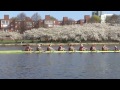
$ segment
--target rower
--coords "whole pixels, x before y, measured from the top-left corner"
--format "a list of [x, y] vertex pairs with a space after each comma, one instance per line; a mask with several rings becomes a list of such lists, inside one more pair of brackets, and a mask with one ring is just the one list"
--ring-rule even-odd
[[102, 51], [108, 51], [108, 47], [105, 45], [102, 46]]
[[25, 51], [32, 51], [34, 49], [32, 48], [31, 48], [29, 44], [25, 47]]
[[51, 47], [50, 43], [47, 48], [47, 51], [53, 51], [55, 50]]
[[83, 44], [80, 44], [79, 52], [80, 51], [86, 51], [88, 49], [84, 47]]
[[65, 51], [65, 47], [64, 49], [62, 46], [61, 44], [58, 48], [58, 51]]
[[42, 44], [38, 44], [36, 50], [36, 51], [40, 51], [43, 50], [41, 46], [42, 46]]
[[72, 46], [74, 45], [70, 45], [68, 49], [68, 51], [74, 51], [76, 49]]
[[119, 50], [117, 46], [114, 46], [114, 50], [116, 51], [120, 51]]
[[90, 51], [96, 51], [96, 49], [95, 45], [93, 45], [90, 47]]

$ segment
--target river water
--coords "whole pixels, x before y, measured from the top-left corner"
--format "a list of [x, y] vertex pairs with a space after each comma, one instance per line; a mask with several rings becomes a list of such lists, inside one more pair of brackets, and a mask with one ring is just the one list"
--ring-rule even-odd
[[[52, 53], [50, 54], [0, 54], [0, 79], [120, 79], [120, 53], [68, 53], [60, 54]], [[0, 47], [0, 50], [8, 50], [22, 49], [25, 47], [20, 47], [14, 46], [12, 47]], [[111, 48], [112, 48], [112, 46], [108, 46]], [[100, 48], [99, 45], [98, 48]], [[58, 47], [53, 47], [56, 48]], [[76, 48], [78, 48], [77, 46]]]

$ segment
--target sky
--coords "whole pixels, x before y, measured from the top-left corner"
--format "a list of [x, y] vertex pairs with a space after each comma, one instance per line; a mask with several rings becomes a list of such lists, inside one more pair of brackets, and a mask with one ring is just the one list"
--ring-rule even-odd
[[[91, 16], [92, 15], [92, 11], [0, 11], [0, 19], [3, 19], [4, 17], [4, 15], [9, 15], [10, 18], [13, 17], [17, 16], [19, 13], [23, 12], [29, 17], [30, 17], [35, 13], [37, 12], [37, 14], [38, 12], [42, 19], [46, 18], [45, 17], [45, 15], [50, 15], [58, 19], [58, 20], [62, 20], [64, 16], [65, 17], [71, 18], [75, 20], [84, 19], [84, 15], [90, 15]], [[103, 11], [103, 14], [116, 14], [120, 15], [120, 11]]]

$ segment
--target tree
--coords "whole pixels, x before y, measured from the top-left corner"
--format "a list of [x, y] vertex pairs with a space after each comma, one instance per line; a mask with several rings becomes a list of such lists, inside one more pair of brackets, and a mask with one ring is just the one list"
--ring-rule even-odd
[[101, 22], [101, 18], [99, 16], [95, 15], [93, 15], [88, 22], [91, 23], [100, 23]]
[[53, 20], [57, 20], [55, 17], [51, 16], [50, 15], [50, 19]]
[[38, 13], [34, 13], [31, 18], [33, 21], [37, 21], [41, 19], [41, 17]]
[[17, 17], [13, 17], [9, 19], [11, 20], [14, 21], [12, 20], [17, 20]]
[[20, 21], [22, 22], [19, 22], [18, 29], [20, 33], [22, 33], [26, 30], [26, 26], [27, 26], [25, 22], [24, 21]]
[[23, 13], [21, 13], [17, 15], [17, 19], [22, 21], [25, 20], [26, 16], [27, 17], [25, 13], [21, 12]]
[[120, 22], [120, 15], [115, 15], [115, 14], [109, 17], [106, 17], [106, 21], [105, 19], [106, 23], [115, 24], [119, 24]]
[[18, 27], [19, 32], [22, 33], [26, 30], [26, 26], [27, 26], [25, 22], [26, 17], [27, 17], [25, 13], [21, 12], [23, 13], [18, 14], [16, 18], [14, 19], [18, 21], [19, 19], [20, 21]]

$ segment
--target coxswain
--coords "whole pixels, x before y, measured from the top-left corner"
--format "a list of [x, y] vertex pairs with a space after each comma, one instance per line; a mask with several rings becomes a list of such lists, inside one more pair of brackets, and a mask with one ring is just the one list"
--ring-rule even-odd
[[36, 51], [40, 51], [43, 50], [41, 46], [42, 46], [42, 44], [38, 44], [36, 50]]
[[119, 50], [117, 46], [114, 46], [114, 50], [116, 51], [120, 51]]
[[105, 45], [102, 46], [102, 51], [108, 51], [109, 50], [107, 46]]
[[65, 47], [64, 49], [62, 46], [61, 44], [58, 48], [58, 51], [65, 51]]
[[84, 47], [83, 44], [80, 44], [79, 52], [80, 51], [86, 51], [88, 49]]
[[53, 51], [55, 50], [51, 47], [50, 43], [47, 48], [47, 51]]
[[34, 49], [32, 48], [31, 48], [29, 44], [25, 47], [25, 51], [32, 51]]
[[68, 49], [68, 51], [74, 51], [76, 49], [72, 46], [74, 45], [70, 45]]
[[90, 51], [96, 51], [96, 49], [95, 45], [93, 45], [90, 47]]

